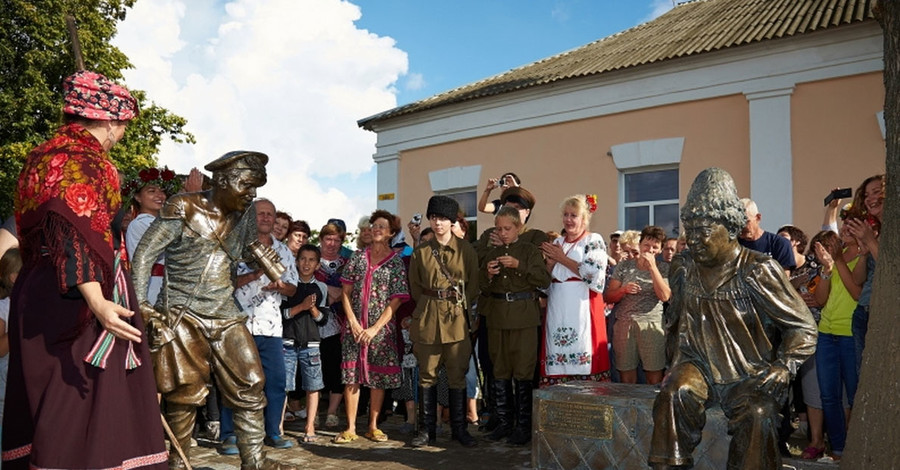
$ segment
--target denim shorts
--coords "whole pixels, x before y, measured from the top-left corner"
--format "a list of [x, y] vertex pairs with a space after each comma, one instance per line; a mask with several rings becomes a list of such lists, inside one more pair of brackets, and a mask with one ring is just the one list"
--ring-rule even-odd
[[302, 348], [290, 346], [285, 346], [284, 351], [286, 375], [286, 391], [292, 391], [296, 389], [296, 380], [299, 363], [299, 370], [301, 377], [301, 388], [305, 391], [317, 391], [324, 388], [324, 384], [322, 374], [320, 351], [319, 347], [312, 347]]

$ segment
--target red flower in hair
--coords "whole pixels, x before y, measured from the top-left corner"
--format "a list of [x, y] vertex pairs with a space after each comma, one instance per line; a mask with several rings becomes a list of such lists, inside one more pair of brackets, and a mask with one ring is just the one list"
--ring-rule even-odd
[[590, 213], [594, 213], [596, 211], [597, 207], [597, 195], [595, 194], [588, 194], [590, 195], [586, 195], [586, 202], [588, 206], [588, 209]]
[[153, 167], [140, 170], [137, 174], [127, 179], [122, 190], [123, 202], [129, 204], [134, 194], [142, 188], [148, 185], [155, 185], [159, 187], [169, 196], [177, 193], [181, 188], [182, 182], [174, 171], [164, 167], [162, 169]]

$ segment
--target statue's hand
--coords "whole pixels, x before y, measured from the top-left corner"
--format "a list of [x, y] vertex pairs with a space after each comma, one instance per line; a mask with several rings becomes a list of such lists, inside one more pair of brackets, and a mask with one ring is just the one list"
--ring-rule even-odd
[[761, 391], [768, 394], [774, 398], [780, 403], [783, 403], [787, 393], [787, 388], [791, 378], [790, 370], [781, 363], [774, 363], [762, 377], [760, 383], [757, 388]]
[[160, 313], [156, 311], [154, 307], [147, 301], [142, 301], [139, 306], [139, 309], [145, 324], [149, 322], [152, 317], [156, 316], [160, 316]]
[[164, 315], [149, 304], [150, 303], [145, 301], [140, 304], [141, 315], [144, 317], [147, 334], [151, 351], [156, 351], [174, 339], [174, 331], [169, 327]]

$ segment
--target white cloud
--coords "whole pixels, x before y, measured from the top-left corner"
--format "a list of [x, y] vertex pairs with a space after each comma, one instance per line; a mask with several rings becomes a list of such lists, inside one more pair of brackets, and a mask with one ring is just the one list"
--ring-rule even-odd
[[[187, 129], [197, 137], [197, 145], [163, 143], [159, 162], [184, 173], [192, 166], [200, 167], [228, 151], [245, 148], [269, 154], [269, 183], [258, 191], [282, 209], [316, 227], [335, 215], [351, 222], [375, 207], [374, 149], [376, 135], [358, 128], [355, 121], [396, 106], [396, 81], [408, 71], [407, 54], [395, 46], [394, 40], [358, 29], [353, 22], [360, 18], [360, 8], [343, 0], [236, 0], [224, 5], [213, 0], [141, 0], [120, 26], [115, 43], [131, 60], [136, 68], [125, 73], [127, 85], [145, 90], [155, 102], [188, 119]], [[352, 191], [319, 185], [322, 179], [352, 181]], [[369, 188], [370, 198], [359, 198], [360, 186]]]
[[561, 23], [565, 23], [569, 20], [571, 16], [570, 5], [567, 4], [561, 1], [557, 1], [554, 6], [551, 12], [551, 17], [557, 21]]
[[409, 73], [406, 78], [405, 88], [408, 90], [415, 91], [423, 89], [426, 85], [424, 77], [421, 73]]
[[649, 6], [651, 12], [648, 16], [641, 20], [641, 23], [645, 22], [650, 21], [666, 13], [674, 8], [673, 1], [671, 0], [652, 0]]

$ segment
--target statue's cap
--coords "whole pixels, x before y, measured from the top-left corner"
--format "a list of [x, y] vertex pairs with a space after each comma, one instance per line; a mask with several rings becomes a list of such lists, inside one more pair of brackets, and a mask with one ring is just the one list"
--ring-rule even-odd
[[260, 152], [239, 150], [226, 153], [222, 156], [206, 165], [205, 169], [212, 172], [236, 169], [256, 170], [265, 171], [265, 166], [268, 161], [268, 156]]
[[701, 171], [695, 179], [688, 193], [680, 212], [682, 221], [686, 221], [704, 218], [712, 220], [725, 226], [731, 235], [736, 236], [746, 224], [747, 220], [745, 207], [738, 197], [735, 182], [728, 172], [720, 168], [711, 167]]

